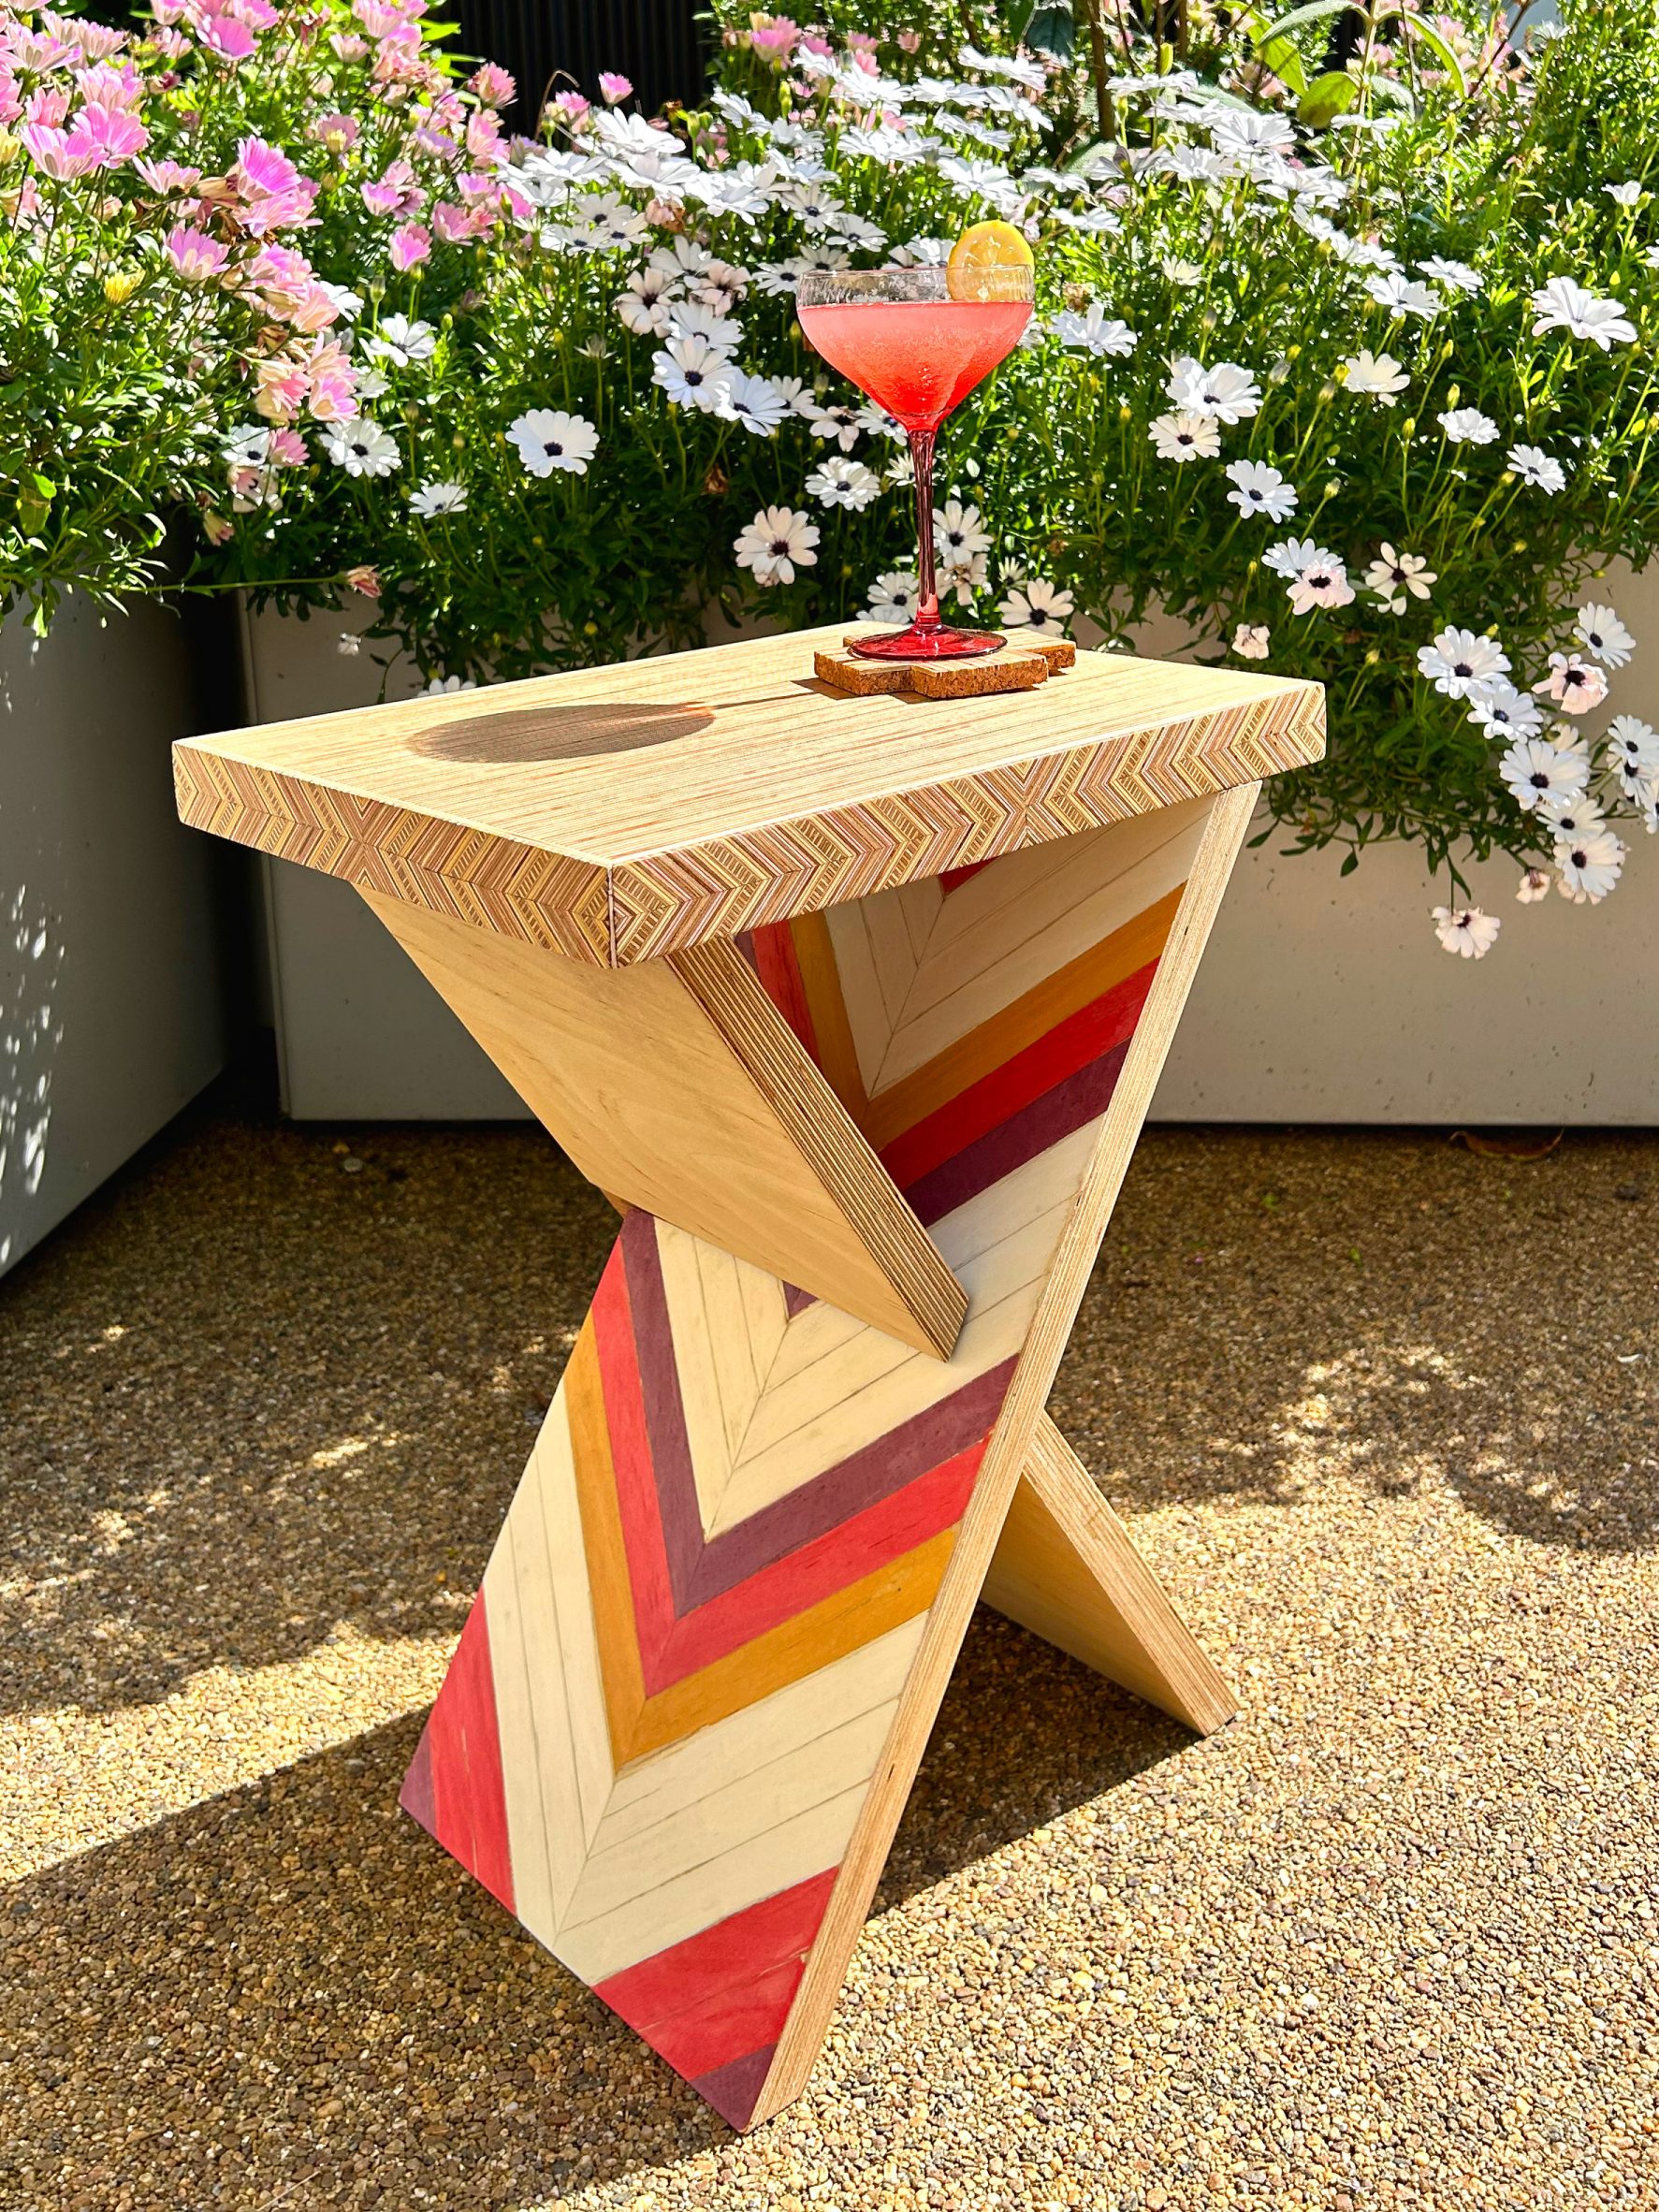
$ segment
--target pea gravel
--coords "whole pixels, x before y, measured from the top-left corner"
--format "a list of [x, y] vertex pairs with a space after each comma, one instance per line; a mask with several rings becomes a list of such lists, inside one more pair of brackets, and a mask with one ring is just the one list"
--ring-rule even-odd
[[1653, 1419], [1659, 1138], [1573, 1136], [1543, 1160], [1470, 1154], [1440, 1135], [1152, 1132], [1137, 1159], [1052, 1406], [1240, 1693], [1243, 1717], [1204, 1743], [988, 1613], [977, 1616], [813, 2086], [779, 2122], [735, 2139], [393, 1807], [400, 1775], [612, 1233], [607, 1207], [530, 1131], [322, 1131], [259, 1126], [216, 1107], [189, 1119], [0, 1287], [0, 2205], [134, 2212], [325, 2206], [866, 2208], [1524, 2207], [1659, 2206], [1659, 1432]]

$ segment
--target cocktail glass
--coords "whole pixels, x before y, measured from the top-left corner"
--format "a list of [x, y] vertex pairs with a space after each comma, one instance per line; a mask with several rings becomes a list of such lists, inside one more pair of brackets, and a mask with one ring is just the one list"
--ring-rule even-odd
[[908, 628], [858, 638], [850, 648], [864, 657], [914, 661], [984, 655], [1006, 642], [998, 634], [947, 626], [940, 618], [935, 568], [933, 468], [936, 436], [944, 418], [1016, 345], [1032, 314], [1032, 269], [1011, 265], [978, 269], [971, 276], [972, 297], [953, 297], [944, 267], [924, 267], [808, 273], [796, 287], [798, 320], [811, 346], [905, 428], [913, 463], [917, 509], [919, 603]]

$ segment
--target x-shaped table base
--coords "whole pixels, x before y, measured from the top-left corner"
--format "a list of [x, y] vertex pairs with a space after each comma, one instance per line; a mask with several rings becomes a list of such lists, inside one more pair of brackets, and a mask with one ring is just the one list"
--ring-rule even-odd
[[403, 1792], [403, 1805], [735, 2126], [750, 2126], [798, 2095], [814, 2059], [975, 1599], [980, 1597], [1201, 1731], [1229, 1716], [1230, 1695], [1042, 1407], [1255, 794], [1247, 785], [622, 970], [599, 969], [371, 892], [371, 905], [575, 1160], [624, 1210], [624, 1227], [508, 1517]]

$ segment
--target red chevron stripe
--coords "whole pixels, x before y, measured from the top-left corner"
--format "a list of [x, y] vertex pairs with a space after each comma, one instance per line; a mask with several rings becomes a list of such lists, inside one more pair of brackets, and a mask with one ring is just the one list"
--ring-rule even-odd
[[424, 1738], [426, 1809], [408, 1805], [439, 1841], [511, 1911], [514, 1893], [485, 1598], [480, 1589], [465, 1623], [456, 1652], [433, 1707]]
[[1132, 1036], [1157, 968], [1154, 960], [1066, 1019], [1002, 1066], [973, 1084], [893, 1142], [880, 1153], [881, 1161], [901, 1189], [907, 1190], [932, 1170], [1005, 1123], [1040, 1096]]
[[830, 1869], [762, 1900], [594, 1986], [596, 1993], [684, 2076], [693, 2080], [730, 2066], [775, 2041], [785, 2021], [804, 1968], [804, 1962], [828, 1905], [838, 1869]]
[[798, 961], [791, 924], [786, 922], [758, 927], [749, 935], [749, 947], [759, 980], [808, 1055], [817, 1059], [817, 1041]]
[[605, 1270], [591, 1311], [645, 1691], [652, 1696], [927, 1540], [960, 1519], [984, 1448], [983, 1436], [889, 1495], [760, 1569], [682, 1616], [677, 1616], [640, 1383], [640, 1353], [634, 1338], [624, 1269], [614, 1264]]
[[938, 879], [942, 895], [946, 896], [991, 865], [988, 859], [943, 871]]

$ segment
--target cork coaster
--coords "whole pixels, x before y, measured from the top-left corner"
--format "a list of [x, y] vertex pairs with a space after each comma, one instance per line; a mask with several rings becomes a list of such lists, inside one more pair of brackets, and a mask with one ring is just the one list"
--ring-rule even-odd
[[886, 662], [860, 657], [849, 650], [820, 650], [814, 654], [817, 677], [835, 688], [854, 695], [901, 693], [930, 698], [971, 697], [1033, 688], [1074, 663], [1077, 650], [1069, 639], [1021, 639], [982, 658], [951, 662]]

